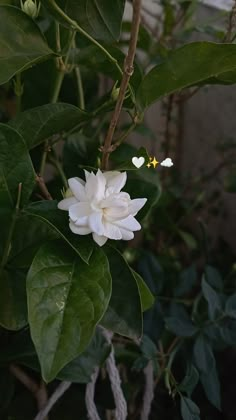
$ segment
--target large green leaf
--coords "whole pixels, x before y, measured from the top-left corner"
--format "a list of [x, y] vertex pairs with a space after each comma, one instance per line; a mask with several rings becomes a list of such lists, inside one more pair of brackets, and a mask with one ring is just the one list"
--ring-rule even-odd
[[38, 62], [49, 58], [55, 53], [48, 47], [47, 43], [35, 22], [26, 14], [18, 8], [5, 5], [0, 5], [0, 58], [1, 62], [0, 69], [0, 84], [6, 83], [9, 80], [16, 74], [30, 67]]
[[94, 246], [94, 242], [90, 235], [83, 236], [72, 233], [69, 228], [68, 213], [57, 208], [57, 201], [39, 201], [31, 204], [24, 209], [24, 212], [28, 215], [32, 217], [37, 218], [47, 225], [54, 233], [58, 235], [72, 247], [75, 252], [87, 263], [93, 251]]
[[183, 420], [200, 420], [200, 411], [197, 405], [190, 399], [181, 395], [181, 413]]
[[222, 312], [223, 310], [221, 302], [220, 296], [207, 282], [203, 276], [202, 283], [202, 293], [208, 304], [208, 308], [209, 318], [212, 320], [219, 316]]
[[31, 334], [40, 362], [44, 379], [48, 382], [54, 379], [60, 370], [84, 350], [93, 336], [94, 329], [106, 310], [111, 294], [111, 278], [107, 258], [100, 249], [95, 249], [88, 265], [81, 260], [70, 248], [59, 241], [42, 246], [36, 256], [28, 273], [27, 282], [28, 314]]
[[7, 329], [12, 330], [17, 330], [23, 328], [27, 323], [27, 314], [26, 291], [26, 287], [25, 283], [26, 275], [24, 271], [18, 270], [6, 269], [1, 272], [0, 281], [0, 325]]
[[57, 232], [50, 228], [50, 226], [45, 223], [40, 219], [37, 219], [21, 213], [20, 217], [17, 218], [14, 230], [9, 257], [8, 259], [11, 266], [16, 268], [27, 269], [29, 268], [35, 255], [41, 245], [47, 241], [61, 237]]
[[207, 374], [214, 368], [215, 364], [215, 358], [213, 353], [212, 348], [207, 338], [200, 334], [194, 344], [194, 348], [193, 350], [195, 362], [197, 367], [201, 373]]
[[110, 43], [118, 40], [120, 35], [122, 19], [124, 11], [125, 0], [79, 0], [81, 1], [73, 0], [66, 0], [66, 13], [78, 22], [81, 27], [93, 37], [100, 40]]
[[63, 368], [63, 370], [56, 376], [60, 379], [70, 381], [74, 383], [86, 383], [90, 382], [92, 373], [94, 372], [94, 368], [102, 365], [110, 353], [111, 347], [99, 329], [97, 329], [95, 334], [86, 350], [75, 359]]
[[88, 119], [88, 114], [73, 105], [64, 103], [58, 103], [54, 104], [49, 104], [34, 108], [26, 111], [17, 115], [9, 124], [21, 134], [25, 141], [29, 149], [30, 149], [38, 145], [54, 134], [60, 134], [65, 131], [71, 130], [81, 122]]
[[221, 410], [221, 396], [220, 383], [216, 367], [215, 365], [211, 370], [204, 374], [202, 373], [200, 377], [203, 388], [208, 399], [218, 410]]
[[105, 246], [104, 249], [108, 257], [112, 279], [112, 296], [107, 310], [101, 322], [103, 326], [119, 334], [135, 339], [140, 338], [142, 331], [142, 310], [139, 292], [137, 284], [132, 272], [128, 265], [120, 253], [116, 249], [109, 246]]
[[173, 93], [185, 88], [202, 83], [208, 83], [209, 78], [216, 78], [215, 82], [219, 84], [221, 83], [220, 77], [232, 70], [236, 69], [236, 45], [232, 44], [219, 44], [208, 42], [195, 42], [183, 46], [171, 52], [167, 58], [160, 64], [154, 67], [144, 78], [138, 90], [137, 98], [141, 108], [145, 109], [153, 103], [162, 97]]
[[14, 129], [4, 124], [0, 124], [0, 196], [7, 191], [8, 193], [8, 199], [11, 203], [13, 208], [15, 207], [18, 191], [18, 184], [22, 182], [21, 205], [24, 205], [28, 200], [34, 187], [35, 181], [35, 175], [31, 160], [21, 135]]

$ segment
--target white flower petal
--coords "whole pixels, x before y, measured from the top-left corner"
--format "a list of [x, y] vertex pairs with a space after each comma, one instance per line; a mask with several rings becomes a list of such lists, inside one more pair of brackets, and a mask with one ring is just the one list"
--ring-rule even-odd
[[127, 180], [127, 173], [125, 172], [122, 173], [115, 171], [104, 172], [104, 177], [106, 178], [107, 184], [107, 188], [112, 188], [114, 193], [119, 193], [124, 186]]
[[69, 210], [69, 216], [71, 220], [75, 223], [80, 225], [84, 225], [88, 224], [87, 221], [88, 217], [91, 213], [91, 209], [90, 204], [89, 202], [77, 202], [77, 203], [71, 206]]
[[118, 240], [122, 239], [122, 235], [120, 231], [120, 228], [114, 224], [113, 223], [105, 222], [104, 225], [104, 235], [110, 239], [117, 240]]
[[79, 202], [80, 201], [86, 201], [86, 196], [85, 192], [84, 181], [79, 178], [70, 178], [68, 181], [69, 186], [72, 192]]
[[78, 202], [76, 198], [74, 197], [68, 197], [70, 198], [66, 198], [62, 200], [58, 203], [58, 208], [61, 210], [66, 210], [68, 211], [70, 207]]
[[126, 218], [121, 220], [117, 220], [112, 223], [116, 224], [119, 227], [126, 229], [130, 231], [137, 231], [141, 229], [141, 226], [137, 220], [131, 215], [130, 215]]
[[132, 240], [134, 237], [134, 233], [131, 231], [121, 228], [119, 228], [122, 235], [122, 240]]
[[100, 235], [98, 235], [95, 233], [92, 234], [94, 240], [99, 246], [103, 246], [106, 242], [108, 238], [104, 236]]
[[79, 227], [75, 225], [72, 221], [70, 221], [69, 226], [72, 232], [76, 234], [82, 235], [86, 235], [91, 233], [91, 229], [87, 226], [85, 226]]
[[104, 227], [102, 221], [103, 215], [102, 211], [98, 211], [90, 214], [88, 218], [88, 224], [91, 229], [91, 231], [97, 234], [98, 235], [104, 235]]
[[131, 200], [130, 204], [129, 205], [129, 213], [131, 213], [134, 217], [138, 212], [145, 204], [147, 200], [146, 198], [142, 198], [140, 199], [135, 199]]
[[97, 173], [95, 176], [92, 172], [87, 180], [85, 187], [85, 191], [87, 196], [89, 200], [93, 200], [98, 201], [102, 200], [104, 197], [106, 181], [101, 171], [99, 169]]

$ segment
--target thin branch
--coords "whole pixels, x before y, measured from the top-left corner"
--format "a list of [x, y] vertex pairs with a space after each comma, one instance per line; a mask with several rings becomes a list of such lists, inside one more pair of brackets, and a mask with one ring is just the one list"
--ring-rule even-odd
[[42, 176], [40, 174], [36, 176], [36, 181], [43, 196], [46, 200], [53, 200], [52, 196], [51, 195], [48, 190], [44, 180]]
[[[30, 376], [28, 376], [24, 370], [18, 366], [11, 364], [10, 367], [10, 372], [32, 393], [37, 403], [37, 407], [39, 411], [40, 410], [44, 407], [47, 402], [48, 398], [47, 397], [47, 390], [45, 385], [43, 381], [39, 384], [34, 381]], [[41, 420], [48, 420], [47, 416], [43, 416], [45, 417]]]
[[227, 43], [228, 42], [232, 42], [232, 32], [236, 25], [236, 0], [235, 0], [230, 13], [228, 25], [227, 31], [223, 40], [223, 42]]
[[113, 113], [110, 124], [104, 143], [102, 150], [102, 168], [106, 170], [108, 166], [109, 154], [113, 151], [112, 142], [113, 137], [120, 115], [123, 103], [125, 98], [126, 90], [128, 86], [131, 75], [132, 76], [134, 69], [133, 65], [134, 61], [139, 30], [140, 20], [140, 16], [141, 6], [142, 0], [133, 0], [133, 15], [131, 27], [131, 33], [128, 51], [124, 64], [124, 71], [120, 87], [119, 93], [114, 112]]

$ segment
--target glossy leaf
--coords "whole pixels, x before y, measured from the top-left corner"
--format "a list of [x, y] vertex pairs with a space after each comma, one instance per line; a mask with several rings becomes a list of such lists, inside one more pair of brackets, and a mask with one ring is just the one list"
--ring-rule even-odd
[[108, 258], [112, 280], [112, 296], [107, 310], [101, 322], [104, 327], [119, 334], [135, 339], [140, 338], [142, 331], [142, 311], [138, 287], [132, 272], [128, 265], [120, 253], [114, 248], [105, 245], [104, 250]]
[[[236, 45], [230, 44], [219, 44], [208, 42], [193, 42], [185, 45], [171, 52], [166, 60], [152, 69], [144, 78], [138, 90], [137, 98], [141, 108], [145, 109], [162, 97], [179, 91], [182, 89], [205, 82], [207, 83], [209, 78], [217, 77], [221, 76], [230, 71], [236, 69]], [[220, 83], [220, 80], [216, 79], [216, 83]]]
[[212, 370], [215, 365], [215, 358], [210, 344], [208, 340], [203, 335], [199, 335], [197, 339], [194, 344], [194, 350], [193, 348], [194, 357], [196, 364], [196, 365], [200, 372], [204, 373], [206, 374]]
[[197, 333], [198, 329], [197, 328], [192, 322], [190, 318], [186, 316], [186, 317], [177, 318], [175, 317], [169, 317], [165, 318], [166, 328], [178, 336], [183, 337], [190, 337]]
[[218, 374], [215, 366], [214, 365], [213, 369], [209, 370], [208, 372], [204, 374], [202, 372], [200, 379], [206, 395], [209, 401], [219, 410], [221, 410], [221, 397], [220, 384]]
[[125, 5], [125, 0], [113, 0], [112, 2], [109, 0], [80, 0], [79, 2], [76, 0], [66, 0], [66, 13], [71, 17], [78, 22], [80, 26], [94, 38], [100, 40], [110, 43], [118, 40], [120, 35], [122, 19]]
[[93, 335], [94, 329], [106, 310], [111, 294], [111, 280], [107, 258], [100, 249], [95, 249], [88, 265], [78, 258], [71, 248], [57, 241], [43, 246], [36, 255], [28, 274], [27, 281], [27, 289], [29, 321], [32, 338], [39, 358], [44, 379], [48, 382], [54, 379], [60, 370], [83, 351], [87, 346]]
[[142, 310], [143, 312], [151, 308], [153, 304], [155, 301], [155, 299], [148, 287], [141, 276], [138, 273], [131, 269], [133, 275], [137, 283], [139, 291], [141, 302]]
[[37, 25], [30, 17], [18, 8], [6, 5], [0, 5], [0, 57], [1, 61], [0, 72], [0, 84], [6, 83], [9, 80], [16, 74], [43, 60], [53, 57], [54, 53], [49, 47]]
[[17, 268], [28, 269], [30, 266], [34, 257], [40, 246], [47, 241], [59, 238], [59, 234], [48, 226], [48, 225], [39, 219], [33, 218], [27, 215], [22, 214], [17, 218], [13, 234], [10, 252], [8, 260], [10, 265]]
[[181, 413], [183, 420], [200, 420], [200, 411], [197, 405], [190, 399], [181, 395]]
[[74, 383], [86, 383], [90, 382], [92, 373], [93, 374], [95, 367], [102, 366], [108, 356], [110, 352], [111, 348], [107, 341], [99, 330], [97, 330], [91, 341], [89, 345], [83, 353], [63, 368], [63, 370], [56, 376], [61, 380], [65, 380], [70, 381]]
[[221, 313], [223, 308], [222, 307], [220, 297], [212, 287], [208, 284], [204, 278], [203, 277], [202, 284], [202, 289], [203, 295], [208, 303], [208, 307], [209, 317], [212, 321], [216, 317]]
[[94, 248], [94, 243], [90, 235], [83, 236], [72, 233], [69, 227], [68, 217], [68, 213], [57, 208], [57, 201], [42, 201], [33, 203], [25, 208], [24, 211], [26, 214], [32, 217], [37, 218], [48, 226], [54, 233], [58, 235], [71, 246], [74, 251], [86, 262], [88, 263], [90, 257]]
[[21, 201], [20, 202], [21, 206], [27, 203], [35, 184], [35, 175], [31, 160], [21, 135], [14, 129], [4, 124], [0, 124], [0, 197], [3, 189], [4, 192], [8, 191], [8, 198], [10, 201], [13, 209], [15, 207], [18, 191], [18, 187], [19, 183], [22, 183]]
[[34, 108], [31, 109], [19, 114], [9, 122], [9, 125], [17, 130], [23, 137], [29, 149], [33, 148], [41, 143], [53, 135], [61, 134], [65, 131], [71, 130], [81, 122], [86, 120], [89, 116], [87, 113], [70, 104], [62, 103], [58, 103], [54, 104], [49, 104]]
[[1, 289], [0, 298], [0, 325], [5, 328], [11, 330], [18, 330], [24, 327], [27, 323], [27, 313], [26, 290], [26, 283], [25, 285], [26, 276], [25, 272], [20, 270], [7, 269], [2, 271], [0, 277], [0, 291]]
[[182, 381], [178, 386], [178, 389], [182, 392], [184, 392], [190, 397], [199, 381], [199, 374], [196, 368], [191, 364], [188, 367], [186, 375]]
[[191, 265], [191, 266], [182, 271], [180, 274], [179, 282], [174, 292], [176, 297], [182, 296], [191, 291], [194, 286], [196, 285], [197, 279], [197, 272], [195, 266]]

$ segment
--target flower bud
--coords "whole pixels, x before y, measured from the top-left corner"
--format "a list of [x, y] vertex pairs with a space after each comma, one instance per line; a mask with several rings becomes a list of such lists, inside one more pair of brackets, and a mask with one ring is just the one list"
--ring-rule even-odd
[[113, 101], [117, 101], [119, 94], [120, 88], [115, 87], [117, 86], [117, 82], [116, 82], [111, 92], [111, 97]]
[[27, 0], [23, 2], [22, 0], [21, 1], [21, 8], [23, 12], [24, 12], [32, 18], [34, 18], [33, 19], [37, 17], [39, 13], [41, 4], [40, 5], [40, 1], [38, 5], [37, 4], [36, 0]]

